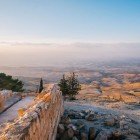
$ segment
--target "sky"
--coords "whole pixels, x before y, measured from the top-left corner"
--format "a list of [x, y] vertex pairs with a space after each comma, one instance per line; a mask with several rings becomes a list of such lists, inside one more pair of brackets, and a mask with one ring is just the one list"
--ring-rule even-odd
[[140, 0], [0, 0], [0, 42], [72, 42], [97, 42], [101, 43], [132, 42], [140, 42]]
[[53, 64], [54, 65], [63, 65], [67, 64], [70, 65], [74, 64], [76, 65], [82, 62], [91, 62], [119, 60], [131, 60], [140, 59], [140, 12], [140, 0], [0, 0], [0, 66], [44, 66]]

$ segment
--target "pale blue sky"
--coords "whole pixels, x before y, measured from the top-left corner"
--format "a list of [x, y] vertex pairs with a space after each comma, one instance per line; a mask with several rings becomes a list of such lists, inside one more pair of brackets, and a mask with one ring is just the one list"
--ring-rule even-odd
[[140, 36], [140, 0], [0, 0], [0, 42], [5, 41], [13, 41], [36, 42], [45, 42], [52, 41], [57, 42], [62, 41], [79, 41], [104, 42], [139, 42]]

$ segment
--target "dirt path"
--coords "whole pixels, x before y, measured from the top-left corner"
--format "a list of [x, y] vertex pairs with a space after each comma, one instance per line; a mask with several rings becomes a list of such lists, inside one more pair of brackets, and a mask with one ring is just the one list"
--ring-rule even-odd
[[27, 107], [34, 99], [34, 97], [25, 97], [25, 98], [21, 100], [8, 109], [0, 115], [0, 125], [6, 122], [14, 119], [18, 116], [18, 112], [17, 112], [19, 108], [27, 108]]

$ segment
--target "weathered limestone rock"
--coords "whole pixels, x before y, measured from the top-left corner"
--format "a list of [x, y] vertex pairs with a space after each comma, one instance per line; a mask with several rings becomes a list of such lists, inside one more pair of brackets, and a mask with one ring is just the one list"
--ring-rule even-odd
[[3, 109], [5, 101], [12, 96], [13, 96], [13, 94], [11, 90], [3, 90], [1, 91], [0, 92], [0, 110]]
[[51, 90], [50, 93], [44, 93], [42, 97], [36, 99], [29, 108], [24, 112], [23, 116], [22, 116], [18, 118], [12, 123], [6, 125], [3, 129], [3, 133], [0, 134], [0, 140], [4, 139], [5, 140], [49, 140], [55, 140], [57, 132], [57, 127], [60, 120], [60, 118], [63, 112], [63, 99], [61, 93], [58, 89], [56, 85], [53, 85]]
[[3, 109], [4, 105], [4, 102], [3, 97], [0, 93], [0, 110]]

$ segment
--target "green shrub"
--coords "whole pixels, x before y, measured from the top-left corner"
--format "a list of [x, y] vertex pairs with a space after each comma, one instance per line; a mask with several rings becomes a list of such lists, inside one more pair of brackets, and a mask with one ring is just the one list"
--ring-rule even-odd
[[70, 99], [74, 100], [75, 99], [75, 95], [79, 93], [79, 90], [81, 90], [81, 86], [78, 80], [78, 76], [76, 75], [74, 74], [76, 73], [74, 73], [70, 74], [70, 75], [66, 77], [64, 74], [63, 77], [58, 84], [62, 93], [65, 97], [67, 94], [70, 98]]
[[23, 89], [23, 85], [22, 81], [21, 81], [17, 79], [13, 79], [12, 76], [8, 75], [7, 75], [4, 73], [0, 73], [0, 90], [6, 89], [7, 90], [11, 90], [15, 92], [23, 92], [24, 90]]

